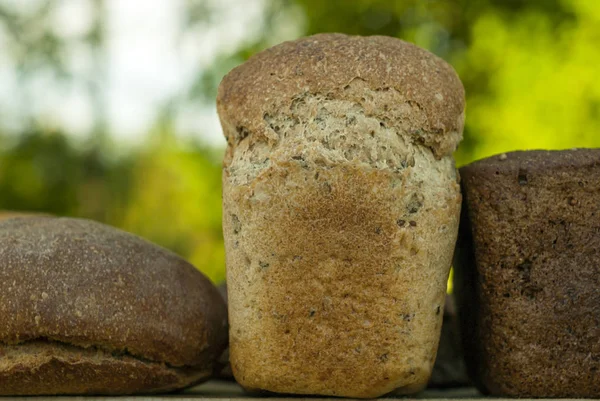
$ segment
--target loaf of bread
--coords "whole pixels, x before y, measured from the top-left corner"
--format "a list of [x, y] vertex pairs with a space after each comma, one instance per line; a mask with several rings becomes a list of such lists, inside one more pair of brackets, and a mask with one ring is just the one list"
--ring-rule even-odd
[[179, 389], [206, 379], [212, 374], [215, 361], [226, 346], [227, 330], [225, 305], [215, 287], [191, 265], [170, 252], [131, 235], [98, 223], [83, 220], [40, 217], [8, 219], [0, 223], [0, 355], [0, 395], [101, 394], [155, 393]]
[[481, 391], [498, 396], [600, 398], [600, 149], [562, 151], [531, 151], [510, 153], [482, 160], [460, 169], [465, 200], [461, 236], [457, 253], [455, 291], [458, 296], [459, 310], [469, 371]]
[[457, 234], [461, 196], [452, 154], [462, 136], [464, 113], [464, 90], [454, 70], [441, 59], [413, 45], [390, 37], [355, 37], [338, 34], [323, 34], [281, 44], [254, 56], [226, 76], [219, 87], [217, 107], [228, 146], [224, 162], [223, 182], [224, 228], [229, 298], [231, 364], [235, 377], [245, 388], [287, 393], [359, 397], [376, 397], [398, 388], [403, 393], [413, 393], [426, 386], [435, 359], [443, 313], [447, 279]]

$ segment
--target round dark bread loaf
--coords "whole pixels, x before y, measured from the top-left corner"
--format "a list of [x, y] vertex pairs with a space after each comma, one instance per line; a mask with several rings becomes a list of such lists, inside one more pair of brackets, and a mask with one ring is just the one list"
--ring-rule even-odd
[[64, 218], [30, 217], [9, 219], [0, 223], [0, 371], [0, 395], [81, 394], [124, 394], [162, 392], [178, 389], [200, 382], [212, 375], [215, 362], [227, 344], [226, 306], [216, 288], [195, 268], [174, 254], [135, 236], [95, 222]]

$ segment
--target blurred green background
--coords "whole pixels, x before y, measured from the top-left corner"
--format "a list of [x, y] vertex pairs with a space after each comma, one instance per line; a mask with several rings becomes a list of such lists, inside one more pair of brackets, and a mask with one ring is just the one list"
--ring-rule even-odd
[[216, 283], [224, 279], [224, 255], [220, 222], [220, 162], [224, 145], [214, 105], [216, 89], [223, 75], [254, 53], [282, 41], [317, 32], [332, 31], [366, 35], [380, 34], [398, 37], [416, 43], [449, 61], [460, 75], [467, 92], [467, 118], [464, 141], [455, 155], [459, 165], [493, 154], [516, 149], [590, 147], [600, 147], [600, 1], [592, 0], [404, 0], [336, 0], [152, 0], [0, 0], [0, 209], [37, 211], [96, 219], [144, 236], [186, 257]]

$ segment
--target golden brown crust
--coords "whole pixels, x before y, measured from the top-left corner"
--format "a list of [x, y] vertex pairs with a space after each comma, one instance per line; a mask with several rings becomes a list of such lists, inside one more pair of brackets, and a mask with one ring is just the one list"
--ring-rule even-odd
[[255, 56], [224, 79], [219, 90], [218, 109], [228, 144], [223, 173], [223, 223], [228, 273], [231, 362], [234, 376], [245, 388], [287, 393], [376, 398], [397, 388], [399, 393], [415, 392], [424, 387], [430, 375], [439, 338], [447, 278], [457, 232], [461, 197], [451, 153], [462, 136], [464, 97], [462, 86], [451, 68], [435, 56], [397, 39], [378, 37], [363, 38], [328, 33], [283, 44]]
[[[273, 165], [247, 186], [232, 186], [224, 174], [225, 198], [224, 232], [226, 241], [231, 332], [231, 362], [235, 377], [245, 388], [264, 389], [277, 392], [372, 398], [399, 388], [402, 393], [415, 392], [425, 386], [431, 372], [439, 337], [447, 277], [458, 226], [460, 199], [457, 182], [451, 179], [452, 163], [446, 163], [445, 176], [439, 186], [424, 186], [416, 170], [409, 168], [401, 174], [349, 165], [311, 170], [294, 165]], [[420, 195], [420, 204], [410, 201]]]
[[74, 219], [36, 217], [10, 219], [0, 223], [0, 321], [0, 343], [14, 344], [41, 339], [47, 339], [85, 347], [93, 346], [108, 351], [126, 352], [133, 356], [178, 367], [193, 367], [210, 368], [226, 345], [227, 329], [225, 305], [215, 287], [195, 268], [174, 254], [132, 235], [95, 222]]
[[0, 345], [0, 395], [59, 395], [63, 394], [78, 395], [115, 395], [165, 392], [180, 389], [197, 383], [208, 378], [212, 372], [210, 368], [199, 369], [181, 368], [173, 368], [161, 363], [140, 360], [128, 355], [113, 355], [97, 349], [84, 349], [63, 344], [48, 342], [33, 342], [14, 346]]
[[[338, 34], [321, 34], [281, 44], [251, 57], [247, 62], [231, 71], [223, 80], [219, 89], [217, 105], [225, 133], [230, 144], [235, 143], [248, 134], [267, 137], [271, 134], [264, 118], [290, 109], [295, 100], [306, 95], [322, 95], [328, 98], [350, 100], [365, 107], [372, 117], [383, 119], [393, 114], [392, 124], [401, 117], [415, 122], [407, 128], [416, 141], [429, 147], [439, 157], [452, 153], [460, 140], [463, 126], [465, 104], [463, 87], [453, 68], [436, 56], [418, 47], [398, 39], [379, 36], [363, 37]], [[376, 101], [369, 105], [371, 99], [348, 89], [352, 82], [363, 81], [368, 90], [382, 92], [391, 91], [399, 95], [390, 100]]]

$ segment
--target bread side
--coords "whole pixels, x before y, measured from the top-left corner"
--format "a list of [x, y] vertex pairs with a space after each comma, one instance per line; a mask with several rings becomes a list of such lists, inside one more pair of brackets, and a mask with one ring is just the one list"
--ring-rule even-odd
[[460, 199], [457, 182], [448, 180], [446, 187], [424, 190], [420, 184], [411, 180], [409, 167], [403, 175], [351, 166], [309, 169], [293, 165], [280, 166], [274, 165], [247, 187], [232, 187], [226, 182], [224, 229], [226, 234], [230, 312], [230, 349], [233, 372], [240, 383], [251, 388], [264, 388], [272, 391], [365, 397], [381, 395], [398, 387], [406, 387], [409, 392], [426, 385], [435, 357], [444, 303], [445, 287], [457, 230]]
[[462, 261], [457, 262], [457, 292], [471, 289], [470, 293], [461, 295], [461, 314], [470, 369], [482, 391], [501, 396], [538, 397], [600, 397], [600, 293], [600, 217], [600, 150], [596, 148], [554, 152], [541, 151], [511, 153], [477, 162], [461, 169], [466, 211], [464, 228], [466, 236], [472, 236], [472, 249], [464, 245], [458, 249], [463, 254]]
[[[457, 217], [460, 201], [453, 162], [448, 156], [439, 161], [427, 148], [405, 144], [400, 135], [388, 131], [377, 122], [356, 116], [359, 127], [377, 126], [376, 133], [388, 138], [390, 142], [360, 141], [360, 134], [372, 137], [364, 128], [345, 132], [354, 141], [347, 147], [335, 142], [328, 153], [321, 140], [310, 137], [321, 133], [307, 128], [304, 135], [296, 137], [294, 146], [281, 146], [268, 154], [268, 165], [255, 169], [252, 163], [244, 164], [244, 147], [237, 148], [240, 156], [224, 174], [224, 226], [229, 270], [232, 367], [238, 381], [248, 388], [266, 388], [270, 391], [372, 397], [402, 387], [404, 392], [413, 392], [425, 386], [431, 371], [440, 329], [445, 285], [457, 228]], [[332, 128], [344, 123], [345, 116], [325, 118], [323, 136]], [[356, 152], [356, 156], [343, 157], [346, 150]], [[389, 160], [385, 160], [386, 147], [390, 145]], [[395, 296], [411, 291], [412, 297]], [[245, 166], [254, 172], [247, 175]]]
[[187, 387], [207, 379], [212, 373], [211, 369], [174, 368], [162, 363], [143, 360], [126, 354], [110, 353], [99, 349], [75, 347], [67, 344], [44, 341], [34, 341], [17, 345], [0, 345], [0, 395], [59, 395], [70, 394], [93, 395], [114, 395], [167, 392]]
[[227, 323], [224, 303], [216, 289], [203, 275], [176, 255], [134, 236], [98, 223], [84, 220], [30, 217], [10, 219], [0, 223], [0, 318], [3, 323], [0, 327], [0, 343], [18, 347], [22, 344], [41, 339], [73, 345], [84, 349], [93, 348], [109, 353], [121, 353], [152, 362], [163, 363], [175, 368], [192, 368], [202, 372], [212, 369], [215, 360], [225, 347], [227, 340]]

